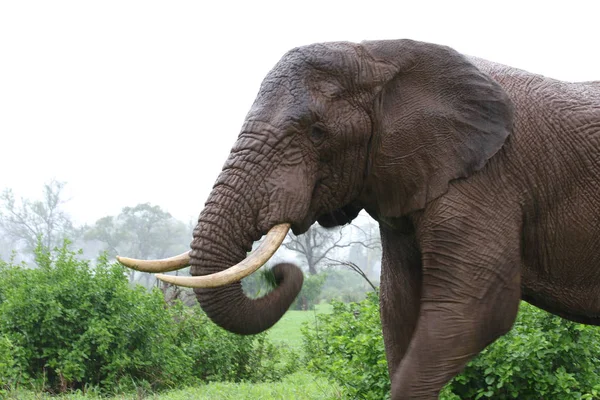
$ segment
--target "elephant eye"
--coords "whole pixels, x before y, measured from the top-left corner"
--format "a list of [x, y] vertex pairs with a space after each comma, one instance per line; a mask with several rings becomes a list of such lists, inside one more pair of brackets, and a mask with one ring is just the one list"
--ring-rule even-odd
[[313, 126], [310, 133], [310, 137], [312, 141], [317, 143], [322, 141], [324, 139], [325, 135], [325, 131], [321, 128], [317, 126]]

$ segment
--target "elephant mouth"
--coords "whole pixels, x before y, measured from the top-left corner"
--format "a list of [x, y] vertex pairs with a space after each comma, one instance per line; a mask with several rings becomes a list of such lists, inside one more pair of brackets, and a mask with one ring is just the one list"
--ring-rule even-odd
[[308, 216], [300, 222], [294, 223], [291, 226], [292, 233], [297, 236], [305, 233], [316, 221], [320, 225], [326, 228], [331, 228], [348, 224], [359, 214], [363, 207], [355, 203], [350, 203], [350, 204], [326, 213], [320, 214], [315, 218], [314, 216]]
[[322, 215], [317, 218], [317, 222], [322, 226], [326, 228], [331, 228], [337, 226], [341, 226], [349, 223], [356, 218], [362, 209], [362, 207], [355, 203], [351, 203], [343, 207]]

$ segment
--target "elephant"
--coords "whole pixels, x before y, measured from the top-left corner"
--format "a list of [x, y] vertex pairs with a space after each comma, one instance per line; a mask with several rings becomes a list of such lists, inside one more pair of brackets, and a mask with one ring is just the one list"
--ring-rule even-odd
[[[596, 82], [568, 83], [463, 54], [447, 46], [404, 39], [375, 41], [318, 43], [296, 48], [286, 53], [266, 76], [229, 155], [200, 214], [189, 252], [166, 260], [136, 260], [120, 257], [122, 264], [144, 271], [163, 272], [190, 266], [191, 276], [157, 275], [169, 283], [192, 287], [203, 310], [215, 323], [232, 332], [249, 335], [268, 329], [283, 315], [301, 289], [303, 273], [293, 264], [281, 263], [272, 268], [278, 286], [261, 299], [246, 298], [239, 280], [259, 268], [273, 254], [290, 228], [298, 236], [316, 222], [327, 228], [347, 224], [363, 210], [379, 223], [383, 250], [380, 290], [380, 315], [393, 399], [436, 399], [441, 389], [478, 353], [512, 328], [521, 299], [564, 318], [586, 324], [600, 325], [600, 85]], [[265, 234], [266, 240], [246, 258], [252, 245]]]

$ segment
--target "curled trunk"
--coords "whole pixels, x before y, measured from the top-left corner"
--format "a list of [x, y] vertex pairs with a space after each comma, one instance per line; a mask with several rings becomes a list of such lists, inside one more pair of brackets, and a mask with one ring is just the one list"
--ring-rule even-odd
[[[242, 217], [254, 214], [248, 201], [242, 201], [229, 191], [225, 185], [215, 189], [200, 216], [198, 224], [194, 232], [194, 239], [192, 243], [191, 260], [191, 274], [195, 276], [211, 274], [222, 271], [238, 263], [245, 258], [255, 240], [261, 236], [255, 220]], [[241, 281], [218, 288], [198, 288], [194, 289], [201, 307], [216, 324], [229, 331], [240, 334], [255, 334], [264, 331], [277, 322], [289, 307], [300, 291], [303, 279], [302, 272], [293, 264], [279, 264], [273, 268], [277, 287], [264, 297], [257, 299], [250, 299], [243, 293]], [[235, 213], [230, 209], [235, 207]]]

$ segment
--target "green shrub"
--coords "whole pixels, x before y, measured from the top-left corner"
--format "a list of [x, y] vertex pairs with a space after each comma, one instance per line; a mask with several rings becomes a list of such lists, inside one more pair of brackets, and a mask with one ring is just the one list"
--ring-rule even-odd
[[[190, 384], [202, 380], [246, 380], [275, 379], [293, 368], [280, 362], [280, 350], [266, 341], [264, 336], [244, 337], [227, 333], [213, 324], [197, 307], [187, 308], [180, 304], [168, 308], [159, 290], [147, 291], [141, 286], [131, 289], [122, 266], [101, 257], [94, 268], [88, 261], [79, 259], [66, 245], [52, 254], [39, 250], [36, 254], [37, 268], [32, 269], [4, 263], [0, 265], [0, 346], [14, 348], [4, 368], [16, 382], [55, 392], [96, 387], [105, 392], [145, 388], [153, 390]], [[0, 355], [0, 375], [6, 361]], [[14, 376], [13, 369], [19, 370], [18, 376]]]
[[293, 304], [291, 305], [290, 309], [297, 310], [313, 310], [321, 293], [322, 288], [327, 277], [327, 273], [320, 273], [320, 274], [305, 276], [301, 290]]
[[18, 375], [18, 371], [14, 357], [15, 355], [15, 348], [9, 339], [5, 336], [0, 336], [0, 395], [4, 394], [6, 390], [9, 390], [13, 386], [17, 379]]
[[299, 367], [297, 356], [290, 350], [275, 345], [267, 339], [266, 333], [252, 336], [242, 336], [228, 332], [211, 322], [199, 306], [187, 307], [179, 302], [173, 305], [170, 310], [173, 318], [177, 322], [175, 326], [175, 344], [187, 354], [193, 361], [192, 369], [196, 377], [204, 381], [225, 381], [240, 382], [275, 381], [290, 373], [295, 372]]
[[302, 330], [304, 337], [304, 347], [309, 370], [319, 373], [338, 382], [343, 387], [348, 398], [375, 399], [387, 398], [390, 386], [379, 317], [378, 296], [372, 291], [363, 302], [357, 303], [350, 303], [346, 304], [336, 301], [332, 302], [333, 310], [331, 314], [319, 314], [315, 325], [311, 326], [305, 325]]
[[[476, 358], [469, 363], [463, 372], [444, 388], [440, 397], [445, 400], [490, 398], [499, 399], [600, 399], [600, 328], [570, 322], [542, 311], [526, 303], [522, 303], [519, 316], [512, 331], [489, 346]], [[390, 387], [379, 318], [377, 296], [368, 294], [367, 299], [359, 303], [343, 304], [335, 301], [332, 315], [318, 315], [316, 325], [303, 327], [308, 368], [337, 381], [346, 389], [345, 394], [350, 398], [379, 399], [388, 397]]]
[[584, 399], [600, 398], [600, 328], [574, 323], [555, 316], [523, 302], [520, 308], [519, 316], [512, 330], [483, 351], [480, 356], [470, 362], [461, 375], [456, 378], [448, 387], [461, 398], [528, 399]]
[[[290, 307], [291, 310], [312, 310], [318, 302], [322, 287], [329, 273], [321, 273], [319, 274], [305, 276], [301, 290], [297, 297]], [[259, 272], [242, 279], [242, 286], [245, 294], [249, 297], [254, 299], [262, 297], [272, 290], [276, 287], [275, 279], [271, 267], [261, 269]]]
[[82, 388], [86, 385], [109, 387], [127, 385], [131, 382], [150, 382], [157, 388], [168, 386], [185, 379], [192, 362], [174, 343], [172, 332], [172, 322], [159, 292], [148, 293], [142, 288], [130, 289], [122, 267], [101, 258], [94, 269], [88, 261], [78, 259], [65, 245], [54, 254], [38, 250], [36, 256], [37, 269], [6, 265], [1, 272], [0, 279], [0, 330], [19, 350], [16, 361], [21, 372], [20, 380], [24, 383], [36, 382], [36, 386], [44, 384], [48, 390], [57, 391]]

